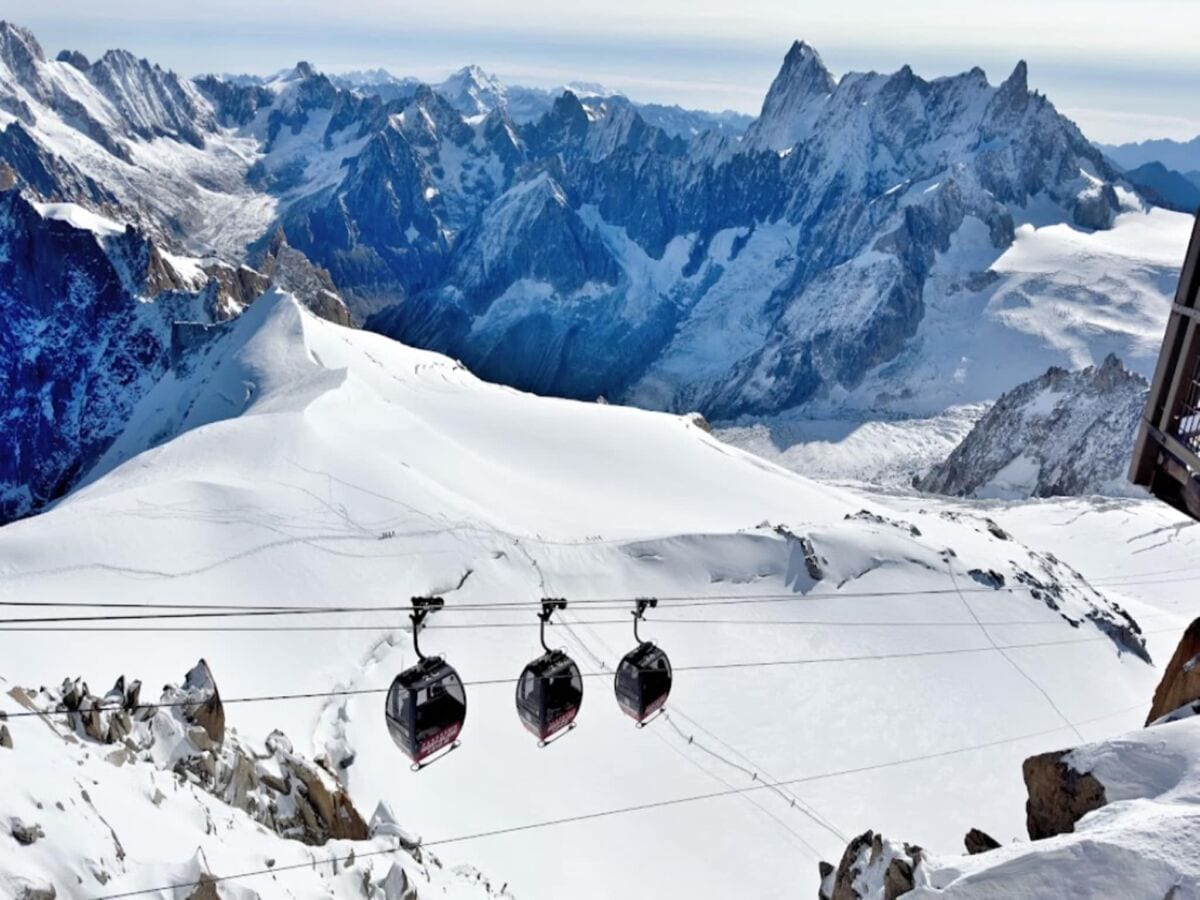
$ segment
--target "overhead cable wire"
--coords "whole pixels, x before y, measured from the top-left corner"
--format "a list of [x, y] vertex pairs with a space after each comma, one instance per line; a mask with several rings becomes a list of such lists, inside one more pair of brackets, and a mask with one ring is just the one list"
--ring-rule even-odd
[[[727, 671], [766, 668], [855, 663], [938, 657], [993, 652], [997, 649], [1008, 650], [1104, 643], [1113, 643], [1108, 635], [1090, 638], [991, 645], [978, 647], [823, 657], [768, 660], [751, 660], [677, 666], [672, 667], [674, 672]], [[222, 704], [266, 702], [343, 697], [386, 693], [389, 689], [381, 687], [239, 697], [222, 698]], [[505, 677], [462, 681], [464, 686], [475, 687], [513, 684], [516, 678]], [[138, 704], [127, 711], [192, 706], [194, 702], [178, 702]], [[7, 717], [13, 718], [62, 714], [65, 710], [7, 712]], [[582, 678], [611, 677], [611, 672], [581, 672]], [[1175, 627], [1144, 632], [1148, 634], [1175, 632]], [[103, 709], [121, 709], [120, 705]]]
[[[639, 812], [672, 807], [769, 789], [876, 771], [1003, 746], [1050, 735], [1065, 730], [1066, 726], [1057, 726], [1050, 729], [883, 762], [806, 775], [774, 782], [759, 782], [743, 787], [648, 802], [480, 831], [420, 842], [421, 848], [438, 847], [625, 815]], [[318, 863], [311, 859], [306, 862], [248, 871], [225, 876], [207, 875], [200, 881], [177, 883], [99, 896], [93, 900], [122, 900], [126, 898], [196, 887], [202, 884], [236, 880], [294, 870], [314, 868]], [[402, 849], [398, 847], [355, 854], [355, 860], [395, 854]], [[1072, 723], [1077, 726], [1101, 720], [1143, 705], [1138, 704], [1105, 715]]]
[[[0, 601], [2, 607], [27, 608], [118, 608], [168, 610], [158, 612], [73, 616], [18, 617], [0, 619], [0, 625], [40, 624], [100, 621], [140, 621], [144, 620], [317, 615], [339, 615], [364, 612], [403, 613], [416, 611], [412, 604], [319, 606], [301, 604], [283, 605], [181, 604], [21, 601]], [[782, 603], [807, 603], [856, 599], [885, 598], [974, 594], [1028, 593], [1041, 589], [1033, 585], [962, 588], [956, 585], [948, 589], [936, 588], [883, 591], [840, 591], [819, 594], [791, 592], [742, 595], [682, 595], [657, 598], [660, 610]], [[526, 611], [538, 609], [540, 601], [495, 601], [476, 603], [448, 604], [442, 612]], [[572, 605], [607, 611], [625, 610], [640, 597], [571, 599]], [[1150, 581], [1143, 584], [1157, 584], [1163, 581]]]
[[[106, 626], [102, 624], [42, 626], [36, 619], [15, 620], [34, 623], [30, 626], [0, 629], [0, 634], [22, 632], [110, 633], [249, 632], [291, 632], [383, 631], [410, 628], [404, 619], [368, 624], [341, 625], [328, 623], [317, 625], [210, 625], [199, 623], [190, 625], [164, 626], [146, 625]], [[647, 617], [643, 621], [659, 626], [692, 625], [710, 625], [760, 627], [821, 627], [844, 628], [876, 627], [897, 628], [977, 628], [976, 621], [963, 621], [798, 619], [676, 618]], [[535, 620], [517, 622], [436, 623], [423, 626], [428, 631], [512, 629], [538, 629], [539, 623]], [[990, 627], [1039, 627], [1060, 626], [1070, 621], [1058, 616], [1048, 619], [981, 620], [980, 624]], [[629, 625], [626, 619], [580, 620], [573, 620], [576, 625]], [[1180, 613], [1164, 612], [1139, 615], [1139, 621], [1176, 616]], [[561, 627], [560, 623], [550, 621], [548, 627]], [[94, 621], [101, 623], [109, 620], [100, 618]]]
[[[981, 622], [965, 596], [959, 591], [959, 598], [963, 606], [978, 626], [982, 634], [999, 654], [1020, 676], [1037, 690], [1066, 726], [1071, 728], [1080, 742], [1084, 741], [1083, 736], [1058, 705], [1047, 689], [1032, 676], [998, 644], [986, 626]], [[958, 589], [958, 582], [954, 570], [952, 553], [948, 551], [944, 556], [947, 566], [947, 570], [956, 590]]]

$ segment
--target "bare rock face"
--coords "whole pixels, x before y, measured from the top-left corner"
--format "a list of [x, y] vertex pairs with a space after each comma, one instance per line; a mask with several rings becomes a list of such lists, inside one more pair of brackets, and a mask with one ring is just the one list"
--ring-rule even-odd
[[214, 319], [219, 322], [235, 317], [241, 309], [249, 305], [269, 287], [271, 281], [268, 277], [245, 265], [235, 267], [222, 263], [210, 263], [203, 267], [210, 280], [209, 288]]
[[338, 293], [328, 271], [312, 263], [305, 254], [289, 245], [283, 229], [279, 227], [270, 240], [262, 270], [270, 280], [270, 284], [294, 295], [309, 309], [322, 318], [343, 326], [354, 327], [356, 323], [345, 303]]
[[1197, 618], [1186, 630], [1156, 689], [1146, 723], [1150, 725], [1181, 710], [1188, 714], [1192, 712], [1191, 707], [1200, 701], [1200, 618]]
[[41, 826], [35, 823], [27, 823], [20, 819], [14, 817], [10, 822], [10, 834], [20, 845], [27, 846], [46, 836]]
[[[924, 881], [918, 870], [924, 858], [924, 851], [915, 845], [899, 844], [886, 840], [881, 836], [869, 830], [850, 841], [836, 870], [827, 863], [820, 863], [822, 882], [818, 896], [820, 900], [893, 900], [911, 891]], [[882, 884], [882, 894], [871, 887]]]
[[202, 875], [199, 882], [191, 892], [187, 896], [187, 900], [222, 900], [221, 896], [218, 891], [217, 883], [210, 875]]
[[1026, 807], [1028, 836], [1034, 840], [1073, 832], [1075, 824], [1086, 813], [1104, 806], [1107, 802], [1103, 784], [1091, 774], [1076, 772], [1063, 759], [1071, 751], [1056, 751], [1027, 758], [1023, 765], [1023, 774], [1028, 793]]
[[985, 832], [976, 828], [971, 828], [964, 837], [964, 844], [968, 854], [974, 855], [996, 849], [1000, 847], [1000, 843]]
[[13, 749], [13, 743], [11, 735], [6, 725], [0, 724], [0, 747], [8, 749]]
[[179, 700], [187, 703], [183, 707], [185, 716], [189, 722], [200, 726], [214, 744], [221, 745], [225, 734], [225, 716], [218, 689], [205, 660], [201, 659], [195, 667], [187, 673]]

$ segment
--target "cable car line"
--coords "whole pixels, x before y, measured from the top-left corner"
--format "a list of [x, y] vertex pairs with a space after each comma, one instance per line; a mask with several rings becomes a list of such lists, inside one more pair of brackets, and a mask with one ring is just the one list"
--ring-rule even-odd
[[[35, 632], [133, 633], [142, 632], [283, 631], [373, 631], [394, 630], [399, 626], [394, 622], [372, 624], [342, 625], [329, 624], [306, 626], [275, 625], [269, 626], [211, 626], [202, 624], [174, 626], [120, 626], [38, 627], [3, 629], [4, 632], [28, 631]], [[938, 621], [838, 620], [808, 619], [796, 620], [716, 618], [708, 619], [653, 618], [644, 620], [659, 625], [795, 626], [852, 628], [857, 627], [920, 628], [977, 628], [975, 621]], [[481, 630], [537, 627], [527, 622], [478, 622], [425, 626], [435, 631], [452, 630]], [[1062, 626], [1066, 620], [1061, 618], [1026, 620], [983, 620], [981, 624], [992, 627]], [[574, 620], [575, 625], [627, 625], [628, 621], [621, 619], [587, 620]], [[1172, 612], [1139, 615], [1139, 621], [1180, 615]], [[550, 622], [551, 627], [564, 627], [561, 623]]]
[[[667, 718], [668, 724], [682, 736], [688, 737], [689, 743], [736, 768], [757, 781], [760, 770], [770, 782], [778, 779], [742, 752], [715, 734], [674, 705]], [[848, 841], [848, 837], [823, 816], [818, 813], [814, 807], [794, 792], [777, 787], [774, 791], [792, 807], [798, 807], [810, 818], [844, 842]], [[730, 751], [743, 759], [754, 768], [749, 769], [717, 753], [696, 740], [694, 735], [686, 735], [674, 721], [676, 715], [682, 718]]]
[[[765, 816], [797, 840], [811, 855], [814, 861], [819, 863], [824, 856], [799, 832], [751, 794], [740, 794], [741, 798], [754, 807]], [[654, 736], [670, 750], [705, 775], [730, 789], [734, 789], [735, 785], [730, 780], [706, 767], [698, 760], [673, 744], [667, 737], [656, 731]]]
[[[415, 611], [412, 605], [367, 605], [322, 607], [313, 605], [273, 606], [238, 605], [59, 603], [19, 601], [0, 601], [0, 607], [43, 608], [78, 607], [189, 610], [200, 611], [136, 613], [115, 615], [20, 617], [0, 619], [0, 626], [7, 625], [171, 619], [227, 618], [317, 615], [338, 615], [369, 612], [408, 613]], [[1029, 593], [1039, 588], [1029, 586], [1007, 586], [999, 588], [919, 589], [900, 591], [839, 592], [825, 594], [788, 593], [734, 596], [730, 595], [659, 597], [660, 609], [676, 609], [786, 602], [815, 602], [853, 599], [1008, 593]], [[526, 611], [537, 607], [533, 603], [520, 601], [469, 603], [446, 606], [443, 611], [454, 612]], [[587, 605], [596, 610], [625, 610], [640, 597], [623, 600], [605, 599], [572, 600], [575, 605]], [[1159, 584], [1161, 581], [1135, 582], [1141, 584]]]
[[[676, 666], [673, 671], [720, 671], [759, 668], [849, 663], [946, 656], [995, 652], [992, 646], [845, 656], [770, 660], [753, 660], [683, 666]], [[266, 702], [343, 697], [386, 693], [388, 688], [361, 688], [344, 690], [222, 698], [222, 704]], [[1000, 649], [1008, 650], [1101, 643], [1113, 643], [1110, 637], [1103, 635], [1091, 638], [1007, 644], [998, 645]], [[513, 678], [463, 680], [464, 687], [475, 687], [513, 684]], [[27, 717], [61, 714], [66, 711], [7, 711], [7, 718]], [[182, 702], [140, 704], [130, 711], [188, 706], [192, 704]], [[1145, 635], [1178, 632], [1176, 627], [1143, 631]], [[609, 672], [584, 672], [581, 677], [611, 677]], [[116, 709], [120, 707], [106, 707], [103, 709]]]
[[[663, 718], [679, 737], [686, 741], [686, 745], [694, 747], [722, 763], [738, 770], [756, 782], [760, 780], [757, 772], [729, 759], [682, 730], [673, 720], [671, 713], [666, 713]], [[840, 841], [845, 842], [849, 839], [831, 824], [795, 796], [788, 793], [784, 788], [768, 784], [774, 793], [789, 804], [789, 808], [797, 808], [813, 822], [826, 830]], [[672, 712], [679, 712], [673, 706]]]
[[[340, 625], [332, 624], [310, 625], [229, 626], [200, 624], [172, 626], [43, 626], [0, 629], [0, 634], [26, 631], [38, 633], [48, 632], [85, 633], [235, 632], [314, 631], [380, 631], [395, 630], [398, 626], [396, 622], [372, 624]], [[867, 627], [907, 628], [977, 628], [974, 621], [916, 621], [799, 619], [667, 618], [645, 618], [655, 625], [717, 625], [770, 627], [783, 626], [831, 627], [844, 628]], [[537, 627], [528, 622], [481, 622], [426, 625], [427, 630], [484, 630]], [[981, 620], [981, 624], [991, 627], [1061, 626], [1064, 618], [1032, 620]], [[625, 619], [604, 619], [600, 620], [574, 620], [575, 625], [628, 625]], [[1138, 615], [1138, 621], [1181, 615], [1173, 611]], [[563, 627], [563, 623], [550, 622], [551, 627]]]
[[[365, 612], [414, 612], [412, 605], [365, 605], [325, 607], [308, 604], [283, 605], [80, 601], [6, 601], [0, 601], [0, 607], [23, 608], [78, 608], [170, 610], [145, 614], [19, 618], [0, 619], [0, 625], [155, 619], [343, 614]], [[964, 594], [1027, 593], [1037, 590], [1037, 586], [1009, 585], [998, 587], [955, 587], [881, 591], [837, 591], [826, 594], [787, 592], [744, 595], [681, 595], [656, 597], [663, 609], [787, 602]], [[1087, 583], [1093, 586], [1126, 587], [1188, 581], [1192, 578], [1153, 578], [1154, 576], [1189, 570], [1185, 569], [1168, 569], [1097, 578]], [[455, 612], [528, 610], [536, 605], [527, 601], [501, 601], [497, 602], [454, 604], [442, 610]], [[574, 598], [573, 605], [609, 610], [624, 610], [639, 597]], [[1152, 578], [1144, 581], [1134, 580], [1144, 576]]]
[[[1001, 739], [879, 763], [814, 774], [773, 782], [759, 782], [749, 786], [644, 803], [504, 827], [421, 842], [420, 847], [438, 847], [586, 821], [591, 821], [659, 808], [665, 808], [779, 787], [865, 773], [1002, 746], [1049, 735], [1065, 730], [1064, 725]], [[206, 883], [228, 881], [306, 868], [313, 869], [318, 863], [311, 859], [302, 863], [290, 864], [224, 876], [209, 875], [204, 879]], [[116, 900], [198, 886], [203, 882], [194, 881], [99, 896], [93, 900]], [[1132, 709], [1144, 707], [1143, 702], [1104, 715], [1071, 723], [1076, 726], [1102, 720]], [[354, 854], [357, 860], [400, 853], [400, 847]]]
[[[979, 619], [964, 595], [960, 591], [959, 598], [963, 606], [978, 625], [979, 629], [991, 645], [1016, 672], [1039, 692], [1053, 710], [1064, 723], [1073, 730], [1077, 738], [1081, 743], [1086, 742], [1082, 734], [1070, 721], [1048, 691], [1002, 648], [997, 643], [989, 631]], [[959, 586], [953, 567], [953, 557], [948, 553], [944, 556], [947, 566], [947, 570], [956, 590]]]

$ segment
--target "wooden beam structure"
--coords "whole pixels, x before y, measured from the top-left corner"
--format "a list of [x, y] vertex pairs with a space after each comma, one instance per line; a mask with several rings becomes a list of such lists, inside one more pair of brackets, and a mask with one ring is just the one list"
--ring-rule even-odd
[[1144, 486], [1154, 495], [1200, 520], [1200, 218], [1198, 214], [1194, 226], [1134, 451], [1129, 476], [1133, 483]]

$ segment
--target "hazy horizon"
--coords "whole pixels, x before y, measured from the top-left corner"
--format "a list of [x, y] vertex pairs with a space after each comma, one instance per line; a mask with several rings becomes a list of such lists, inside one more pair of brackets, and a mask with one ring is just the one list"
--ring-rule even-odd
[[1022, 0], [1001, 8], [970, 2], [945, 11], [929, 1], [897, 6], [876, 0], [832, 12], [827, 5], [747, 0], [745, 14], [734, 16], [713, 0], [683, 5], [681, 0], [638, 5], [629, 0], [578, 3], [568, 14], [543, 0], [521, 0], [500, 17], [492, 4], [469, 0], [432, 14], [424, 5], [345, 0], [335, 15], [314, 0], [290, 4], [259, 3], [249, 10], [227, 0], [201, 0], [181, 9], [141, 0], [121, 4], [95, 3], [81, 14], [63, 0], [46, 0], [37, 10], [0, 0], [0, 16], [32, 29], [49, 55], [71, 48], [92, 57], [117, 46], [188, 75], [210, 72], [268, 74], [305, 59], [327, 73], [382, 67], [395, 75], [437, 80], [467, 64], [477, 64], [508, 82], [549, 88], [570, 81], [599, 82], [641, 101], [756, 113], [791, 41], [801, 38], [817, 48], [835, 75], [864, 70], [893, 71], [909, 63], [921, 77], [934, 78], [982, 66], [993, 84], [1005, 79], [1020, 58], [1028, 61], [1030, 86], [1043, 92], [1093, 140], [1112, 143], [1166, 137], [1186, 140], [1200, 133], [1200, 113], [1195, 100], [1200, 81], [1200, 61], [1189, 43], [1200, 31], [1200, 5], [1178, 0], [1152, 0], [1133, 8], [1116, 0], [1052, 0], [1040, 4]]

